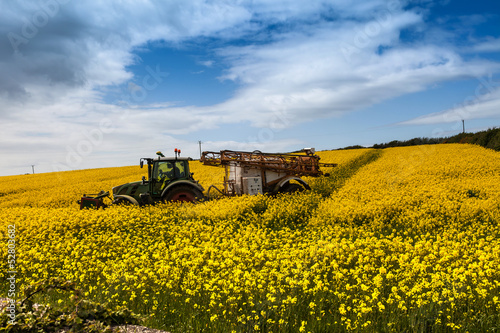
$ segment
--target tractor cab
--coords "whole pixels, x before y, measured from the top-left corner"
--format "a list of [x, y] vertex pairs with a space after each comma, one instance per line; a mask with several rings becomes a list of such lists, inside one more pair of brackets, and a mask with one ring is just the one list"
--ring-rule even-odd
[[141, 168], [145, 160], [148, 164], [148, 182], [143, 177], [143, 183], [148, 183], [150, 186], [150, 194], [154, 197], [161, 196], [164, 190], [171, 184], [180, 180], [185, 180], [194, 182], [193, 176], [190, 172], [189, 167], [189, 162], [192, 158], [182, 157], [178, 156], [177, 151], [175, 157], [165, 157], [161, 152], [157, 152], [158, 158], [152, 159], [141, 159]]

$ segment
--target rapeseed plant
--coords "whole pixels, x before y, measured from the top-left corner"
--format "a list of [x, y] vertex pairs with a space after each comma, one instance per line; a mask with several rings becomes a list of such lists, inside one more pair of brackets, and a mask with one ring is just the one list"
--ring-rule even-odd
[[[470, 145], [437, 145], [385, 149], [319, 152], [323, 162], [334, 162], [344, 166], [366, 154], [368, 165], [360, 165], [343, 180], [324, 178], [317, 186], [336, 185], [326, 192], [313, 191], [274, 197], [244, 196], [191, 204], [166, 203], [147, 208], [115, 206], [104, 210], [79, 210], [75, 202], [84, 191], [90, 193], [140, 178], [144, 171], [138, 167], [115, 168], [0, 178], [0, 228], [6, 231], [9, 224], [16, 224], [16, 265], [19, 288], [45, 278], [58, 277], [74, 281], [92, 299], [118, 307], [125, 305], [137, 313], [150, 314], [149, 325], [175, 332], [252, 332], [326, 332], [349, 331], [362, 332], [387, 331], [485, 331], [500, 324], [500, 241], [498, 225], [500, 214], [500, 153]], [[192, 170], [205, 188], [222, 181], [223, 170], [192, 162]], [[1, 254], [0, 277], [5, 278], [8, 259], [6, 250]], [[7, 242], [7, 232], [2, 232], [2, 240]]]

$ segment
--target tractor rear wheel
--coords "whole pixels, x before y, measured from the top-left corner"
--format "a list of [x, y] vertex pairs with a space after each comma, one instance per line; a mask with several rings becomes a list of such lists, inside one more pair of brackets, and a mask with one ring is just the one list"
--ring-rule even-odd
[[181, 185], [173, 188], [167, 192], [164, 198], [164, 201], [181, 202], [195, 202], [203, 198], [203, 194], [197, 189], [191, 186]]
[[280, 192], [283, 193], [294, 193], [304, 191], [305, 189], [304, 187], [298, 184], [294, 183], [287, 183], [289, 184], [280, 189]]

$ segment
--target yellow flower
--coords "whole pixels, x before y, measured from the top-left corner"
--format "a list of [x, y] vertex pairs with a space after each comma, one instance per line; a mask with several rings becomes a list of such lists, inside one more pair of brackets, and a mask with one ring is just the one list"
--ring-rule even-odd
[[[274, 196], [242, 196], [190, 204], [165, 203], [147, 207], [113, 206], [103, 210], [80, 210], [75, 201], [83, 194], [141, 179], [146, 169], [130, 167], [52, 173], [24, 176], [0, 177], [0, 236], [7, 245], [10, 229], [15, 223], [15, 267], [22, 271], [17, 289], [53, 275], [74, 281], [82, 288], [84, 296], [99, 301], [105, 300], [114, 307], [126, 306], [137, 312], [151, 312], [159, 322], [166, 316], [177, 318], [210, 318], [212, 325], [238, 323], [259, 329], [263, 321], [271, 332], [292, 330], [313, 331], [320, 326], [326, 331], [367, 331], [374, 320], [386, 320], [390, 331], [401, 325], [393, 315], [380, 318], [377, 312], [401, 314], [420, 313], [432, 305], [451, 329], [461, 330], [467, 322], [496, 314], [500, 301], [495, 292], [500, 286], [497, 268], [500, 258], [499, 231], [494, 222], [500, 219], [500, 153], [476, 146], [448, 144], [444, 145], [404, 147], [383, 150], [367, 149], [320, 152], [322, 161], [340, 164], [328, 171], [332, 177], [304, 178], [311, 186], [312, 191]], [[222, 181], [225, 171], [192, 162], [192, 170], [205, 188]], [[9, 264], [8, 251], [3, 251], [0, 258], [6, 268]], [[456, 317], [453, 313], [462, 308], [469, 309], [466, 315]], [[209, 327], [210, 323], [193, 322], [194, 327]], [[8, 270], [4, 269], [0, 275], [5, 281]], [[306, 316], [316, 320], [306, 323]]]
[[385, 310], [385, 306], [380, 302], [379, 301], [377, 305], [380, 312], [381, 312]]

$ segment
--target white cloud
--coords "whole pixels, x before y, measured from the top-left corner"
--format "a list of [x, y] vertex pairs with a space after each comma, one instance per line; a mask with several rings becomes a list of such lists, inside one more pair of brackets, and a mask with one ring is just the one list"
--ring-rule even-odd
[[471, 51], [476, 52], [500, 52], [500, 38], [490, 38], [486, 40], [475, 45], [471, 48]]
[[399, 123], [402, 125], [423, 125], [445, 123], [461, 122], [461, 120], [491, 118], [500, 118], [500, 89], [497, 82], [494, 87], [484, 79], [476, 90], [476, 95], [466, 97], [462, 103], [456, 107], [439, 112], [426, 115]]
[[[286, 115], [288, 126], [319, 117], [332, 117], [373, 105], [382, 101], [409, 93], [423, 90], [436, 82], [480, 76], [499, 69], [498, 64], [485, 61], [466, 61], [455, 51], [435, 45], [414, 45], [408, 46], [398, 45], [399, 30], [420, 22], [418, 17], [410, 13], [393, 13], [389, 22], [379, 25], [378, 33], [367, 37], [365, 42], [347, 59], [340, 45], [349, 40], [354, 47], [357, 34], [366, 27], [367, 23], [329, 23], [304, 32], [284, 35], [278, 42], [257, 46], [249, 46], [228, 49], [222, 54], [228, 58], [232, 65], [224, 78], [240, 82], [243, 86], [235, 97], [213, 108], [219, 112], [230, 112], [230, 110], [239, 110], [238, 114], [227, 114], [234, 121], [247, 120], [260, 127], [267, 127], [277, 113]], [[379, 46], [390, 45], [386, 51], [378, 52]], [[374, 25], [379, 23], [373, 20]]]
[[265, 152], [289, 152], [289, 147], [298, 145], [302, 144], [302, 141], [294, 139], [280, 140], [272, 139], [274, 140], [259, 140], [258, 136], [256, 136], [256, 140], [238, 141], [209, 141], [203, 142], [203, 150], [206, 151], [234, 150], [239, 151], [250, 151], [259, 150]]
[[212, 60], [209, 60], [205, 61], [200, 61], [199, 64], [205, 67], [209, 67], [209, 68], [213, 66], [214, 65], [214, 61]]

